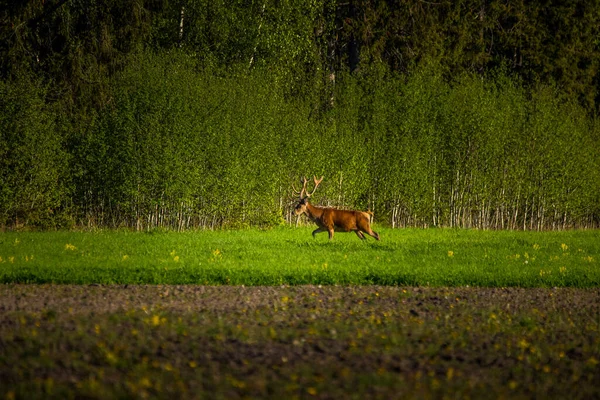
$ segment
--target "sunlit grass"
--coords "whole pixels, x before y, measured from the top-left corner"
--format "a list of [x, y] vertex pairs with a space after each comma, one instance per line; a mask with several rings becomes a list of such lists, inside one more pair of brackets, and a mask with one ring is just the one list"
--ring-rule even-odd
[[525, 287], [548, 286], [590, 287], [600, 285], [600, 271], [598, 267], [600, 244], [597, 231], [531, 232], [436, 229], [420, 230], [416, 229], [396, 230], [379, 228], [382, 239], [361, 241], [353, 234], [337, 233], [331, 243], [323, 233], [314, 240], [310, 233], [312, 228], [281, 228], [272, 230], [257, 230], [137, 233], [124, 231], [76, 232], [14, 232], [0, 234], [0, 281], [30, 283], [103, 283], [228, 284], [261, 285], [296, 284], [363, 284], [457, 286], [518, 286]]

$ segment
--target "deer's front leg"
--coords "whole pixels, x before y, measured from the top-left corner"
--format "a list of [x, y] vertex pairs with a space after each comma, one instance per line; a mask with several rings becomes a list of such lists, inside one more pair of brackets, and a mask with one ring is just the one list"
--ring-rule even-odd
[[334, 228], [328, 228], [329, 238], [330, 242], [333, 238], [334, 234]]
[[316, 237], [316, 234], [322, 232], [326, 231], [325, 230], [321, 228], [317, 228], [319, 229], [314, 230], [312, 233], [313, 238]]

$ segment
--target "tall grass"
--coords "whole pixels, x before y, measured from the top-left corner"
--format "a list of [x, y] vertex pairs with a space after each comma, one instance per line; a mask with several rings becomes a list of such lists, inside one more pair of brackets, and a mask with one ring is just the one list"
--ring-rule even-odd
[[0, 283], [146, 284], [235, 284], [240, 285], [359, 284], [449, 286], [592, 287], [600, 285], [600, 249], [595, 231], [544, 232], [488, 231], [450, 229], [379, 229], [383, 241], [361, 241], [353, 234], [338, 233], [331, 243], [324, 234], [313, 239], [308, 228], [280, 228], [271, 230], [246, 230], [132, 233], [128, 231], [8, 233], [0, 235]]

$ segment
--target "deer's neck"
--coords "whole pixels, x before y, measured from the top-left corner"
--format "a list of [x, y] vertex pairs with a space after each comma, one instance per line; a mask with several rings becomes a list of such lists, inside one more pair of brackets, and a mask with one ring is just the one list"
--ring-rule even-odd
[[318, 219], [322, 216], [323, 212], [323, 208], [311, 205], [310, 203], [307, 203], [306, 212], [307, 216], [313, 221]]

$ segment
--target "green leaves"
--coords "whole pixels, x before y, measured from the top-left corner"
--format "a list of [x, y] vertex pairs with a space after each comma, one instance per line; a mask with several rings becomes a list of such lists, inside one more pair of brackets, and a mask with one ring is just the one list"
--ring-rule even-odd
[[87, 117], [89, 125], [68, 120], [59, 109], [43, 102], [47, 92], [26, 78], [2, 85], [2, 139], [0, 143], [3, 183], [0, 193], [2, 224], [67, 225], [76, 221], [93, 226], [177, 229], [279, 225], [282, 221], [293, 222], [291, 186], [300, 176], [325, 175], [324, 183], [313, 199], [317, 204], [373, 210], [377, 220], [395, 226], [453, 226], [486, 228], [536, 229], [593, 226], [598, 221], [599, 163], [596, 137], [598, 128], [577, 104], [556, 98], [556, 91], [544, 86], [529, 92], [500, 72], [484, 80], [468, 73], [446, 83], [435, 64], [424, 65], [407, 79], [381, 66], [355, 74], [339, 73], [333, 108], [316, 112], [311, 98], [288, 97], [286, 84], [276, 79], [279, 75], [261, 67], [229, 74], [194, 59], [181, 50], [155, 53], [148, 51], [135, 53], [125, 69], [110, 80], [111, 105]]
[[600, 213], [600, 157], [597, 122], [592, 117], [597, 90], [599, 9], [596, 2], [566, 1], [553, 7], [492, 1], [429, 2], [243, 1], [109, 1], [101, 6], [88, 0], [25, 3], [6, 13], [0, 25], [0, 136], [0, 225], [70, 226], [74, 223], [138, 229], [270, 225], [291, 221], [291, 186], [301, 175], [325, 175], [325, 179], [314, 200], [320, 204], [374, 210], [377, 220], [395, 226], [455, 226], [485, 228], [540, 229], [597, 226]]
[[53, 227], [58, 223], [56, 209], [66, 202], [69, 195], [69, 187], [62, 184], [68, 175], [67, 168], [68, 155], [62, 147], [62, 137], [56, 130], [51, 106], [44, 103], [46, 90], [39, 81], [25, 74], [21, 79], [14, 82], [0, 82], [0, 226], [7, 224], [14, 224], [18, 226], [28, 226]]

